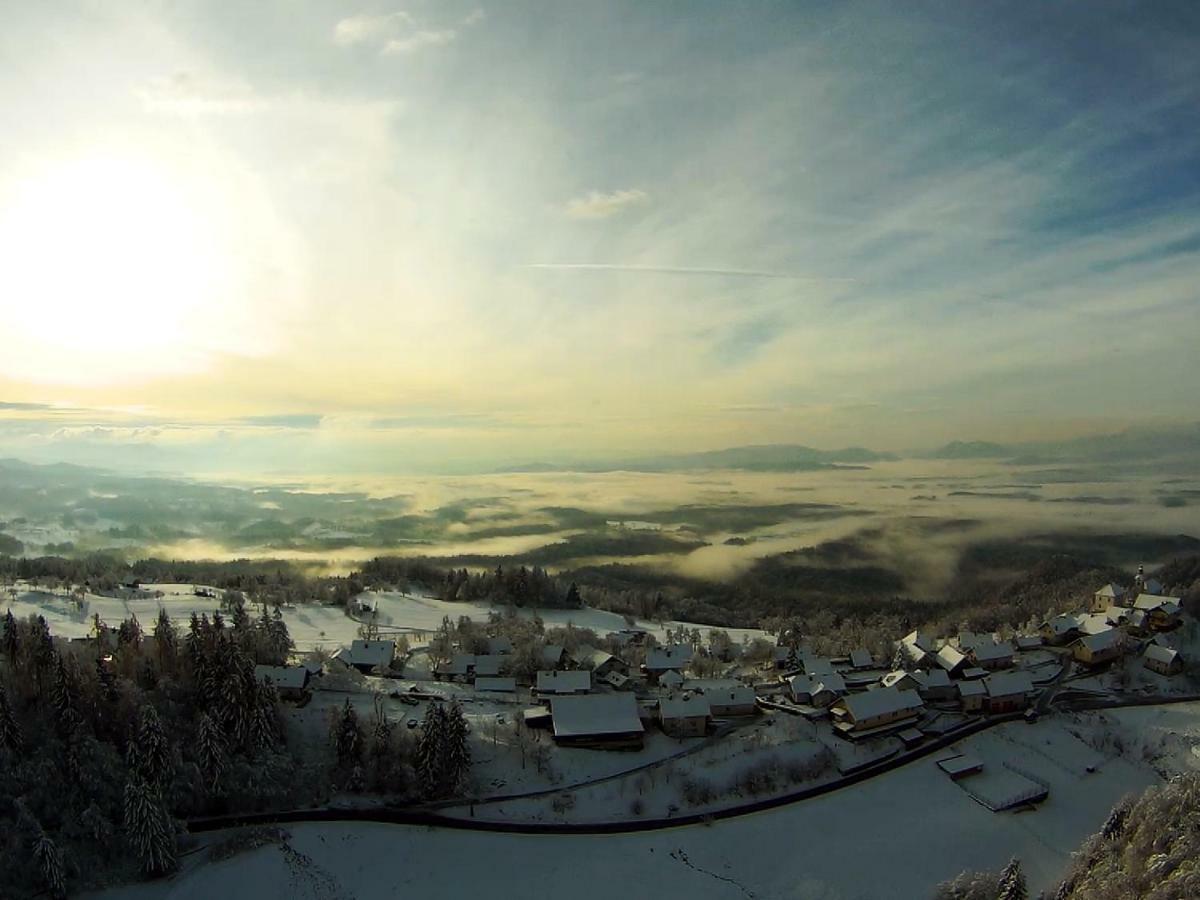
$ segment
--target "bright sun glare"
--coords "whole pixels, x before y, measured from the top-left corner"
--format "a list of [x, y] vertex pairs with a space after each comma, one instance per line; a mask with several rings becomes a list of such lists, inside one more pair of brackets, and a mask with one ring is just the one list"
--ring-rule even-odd
[[[23, 375], [40, 380], [69, 381], [90, 378], [97, 370], [94, 361], [104, 353], [104, 376], [135, 377], [153, 367], [188, 368], [189, 326], [222, 290], [224, 258], [218, 230], [199, 191], [161, 166], [131, 157], [98, 156], [55, 165], [23, 179], [0, 196], [0, 319], [17, 349], [16, 362]], [[113, 357], [126, 358], [114, 366]]]

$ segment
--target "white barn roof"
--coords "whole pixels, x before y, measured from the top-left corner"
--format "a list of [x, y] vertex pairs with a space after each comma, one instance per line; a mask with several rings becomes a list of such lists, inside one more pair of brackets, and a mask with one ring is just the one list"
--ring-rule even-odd
[[1168, 665], [1172, 664], [1179, 656], [1178, 651], [1155, 643], [1151, 643], [1146, 646], [1143, 657]]
[[848, 695], [837, 701], [844, 706], [856, 722], [888, 714], [911, 711], [915, 712], [923, 708], [923, 703], [918, 694], [912, 691], [902, 691], [892, 687], [884, 687], [860, 693]]
[[309, 674], [309, 670], [303, 666], [292, 666], [284, 667], [278, 666], [256, 665], [254, 669], [254, 675], [257, 682], [264, 683], [269, 680], [278, 688], [299, 690], [305, 687]]
[[636, 698], [632, 693], [611, 693], [607, 694], [593, 694], [571, 697], [556, 697], [551, 700], [554, 733], [556, 737], [582, 737], [645, 732], [639, 716]]
[[993, 643], [989, 642], [976, 645], [971, 652], [974, 658], [978, 662], [990, 661], [1010, 658], [1013, 654], [1013, 649], [1010, 643]]
[[693, 656], [692, 646], [687, 645], [670, 645], [666, 647], [657, 647], [650, 650], [647, 655], [645, 669], [653, 671], [661, 671], [684, 668], [691, 660]]
[[659, 701], [660, 717], [665, 720], [672, 719], [702, 717], [711, 716], [710, 702], [704, 695], [696, 694], [695, 695], [665, 698]]
[[1031, 676], [1025, 671], [1013, 671], [993, 674], [985, 678], [983, 684], [989, 697], [1001, 697], [1032, 692], [1034, 688]]

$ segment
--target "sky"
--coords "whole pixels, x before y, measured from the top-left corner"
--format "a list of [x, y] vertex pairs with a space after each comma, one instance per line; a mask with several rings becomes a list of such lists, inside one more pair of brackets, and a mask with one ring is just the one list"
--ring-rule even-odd
[[774, 442], [901, 449], [958, 439], [1029, 440], [1196, 420], [1200, 323], [1200, 9], [1194, 3], [646, 3], [266, 0], [255, 4], [98, 2], [8, 5], [0, 45], [0, 397], [0, 455], [197, 471], [442, 471], [548, 459], [583, 460]]

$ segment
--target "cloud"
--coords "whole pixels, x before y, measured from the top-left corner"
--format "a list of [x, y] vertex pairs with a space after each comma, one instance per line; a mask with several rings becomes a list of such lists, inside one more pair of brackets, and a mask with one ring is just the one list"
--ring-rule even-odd
[[566, 204], [565, 211], [570, 218], [589, 220], [608, 218], [632, 208], [646, 203], [649, 199], [648, 194], [640, 189], [622, 189], [607, 194], [594, 190], [583, 196], [572, 199]]
[[745, 269], [723, 268], [658, 266], [621, 264], [583, 263], [539, 263], [526, 265], [525, 268], [547, 270], [609, 271], [677, 275], [689, 275], [749, 278], [783, 279], [805, 281], [848, 282], [854, 280], [847, 278], [828, 278], [785, 272]]
[[319, 414], [276, 414], [272, 415], [242, 416], [238, 421], [245, 424], [255, 426], [311, 429], [319, 427], [324, 417]]
[[446, 45], [454, 41], [459, 33], [453, 29], [441, 30], [420, 30], [406, 37], [388, 40], [381, 51], [385, 55], [391, 55], [412, 53], [426, 48]]
[[40, 411], [55, 409], [54, 404], [33, 402], [0, 401], [0, 410], [29, 411]]
[[207, 115], [232, 115], [250, 113], [263, 108], [267, 104], [248, 86], [243, 84], [204, 78], [183, 70], [168, 75], [151, 78], [135, 91], [146, 110], [150, 112], [192, 116]]
[[338, 46], [347, 47], [362, 44], [377, 44], [387, 41], [401, 29], [414, 25], [412, 17], [407, 12], [396, 11], [391, 13], [377, 15], [363, 14], [352, 16], [339, 21], [334, 25], [333, 40]]
[[471, 27], [482, 22], [486, 19], [486, 12], [481, 8], [476, 8], [461, 20], [460, 24], [464, 27]]

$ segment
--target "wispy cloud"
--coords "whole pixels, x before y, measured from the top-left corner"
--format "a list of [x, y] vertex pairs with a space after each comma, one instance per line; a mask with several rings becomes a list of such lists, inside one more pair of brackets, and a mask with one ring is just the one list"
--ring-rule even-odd
[[334, 26], [333, 39], [338, 46], [347, 47], [363, 44], [383, 44], [402, 29], [413, 26], [415, 20], [405, 11], [395, 11], [390, 13], [380, 14], [360, 14], [339, 20]]
[[238, 421], [244, 424], [255, 426], [306, 429], [311, 429], [319, 427], [324, 417], [319, 414], [275, 414], [273, 415], [258, 415], [241, 417]]
[[420, 30], [402, 38], [395, 38], [387, 41], [382, 50], [385, 55], [408, 54], [432, 47], [442, 46], [450, 43], [457, 39], [459, 33], [454, 29], [443, 29], [439, 30]]
[[151, 78], [138, 88], [136, 93], [147, 111], [180, 115], [229, 115], [250, 113], [263, 108], [266, 102], [247, 85], [234, 82], [204, 78], [187, 71], [177, 71], [173, 74]]
[[830, 278], [793, 273], [762, 270], [726, 268], [692, 267], [594, 263], [537, 263], [525, 265], [525, 268], [544, 270], [589, 271], [606, 271], [693, 276], [710, 276], [740, 278], [758, 278], [806, 281], [849, 282], [853, 280], [849, 278]]
[[644, 190], [634, 188], [618, 190], [608, 193], [593, 190], [586, 194], [568, 201], [564, 210], [568, 216], [575, 219], [603, 219], [611, 217], [648, 202], [649, 196]]

